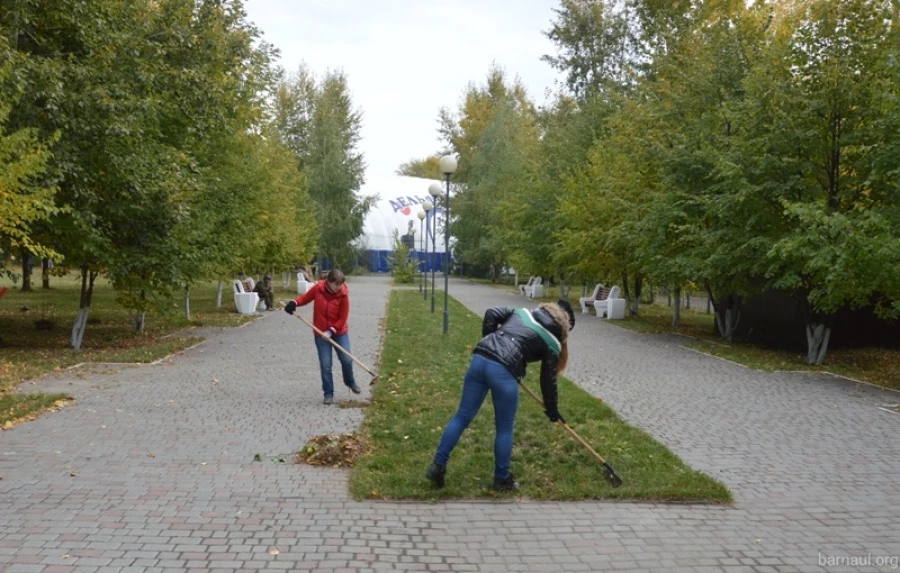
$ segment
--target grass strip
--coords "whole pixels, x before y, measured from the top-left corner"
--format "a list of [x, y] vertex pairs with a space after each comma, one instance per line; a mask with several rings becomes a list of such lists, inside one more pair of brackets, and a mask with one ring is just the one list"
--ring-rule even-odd
[[[485, 499], [514, 496], [545, 500], [623, 499], [651, 501], [695, 501], [730, 502], [731, 496], [725, 485], [687, 466], [674, 454], [642, 430], [626, 424], [608, 406], [564, 378], [560, 380], [560, 407], [570, 425], [615, 468], [624, 481], [623, 487], [613, 489], [602, 477], [601, 465], [562, 428], [551, 424], [536, 403], [522, 392], [516, 422], [512, 470], [523, 486], [517, 494], [495, 493], [490, 488], [493, 470], [493, 418], [490, 396], [462, 438], [448, 465], [447, 486], [437, 490], [423, 477], [444, 427], [458, 406], [464, 374], [470, 360], [472, 347], [480, 339], [481, 319], [452, 298], [450, 302], [450, 333], [442, 335], [442, 312], [429, 313], [429, 306], [416, 291], [393, 291], [390, 299], [379, 379], [361, 433], [370, 450], [354, 467], [350, 482], [352, 496], [359, 499], [420, 500]], [[539, 364], [532, 364], [525, 382], [539, 394]]]

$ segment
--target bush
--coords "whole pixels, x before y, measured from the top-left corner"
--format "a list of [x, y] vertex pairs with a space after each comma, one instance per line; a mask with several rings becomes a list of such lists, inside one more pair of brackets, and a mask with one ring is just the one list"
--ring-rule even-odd
[[417, 276], [416, 269], [418, 261], [410, 256], [410, 249], [400, 241], [397, 230], [394, 230], [394, 234], [393, 239], [394, 247], [389, 259], [389, 264], [396, 284], [414, 284]]

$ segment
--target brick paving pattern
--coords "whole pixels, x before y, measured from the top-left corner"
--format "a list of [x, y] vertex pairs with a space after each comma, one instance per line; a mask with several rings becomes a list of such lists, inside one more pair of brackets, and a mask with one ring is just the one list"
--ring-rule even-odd
[[[323, 406], [314, 346], [307, 326], [278, 311], [240, 328], [200, 330], [207, 342], [155, 365], [70, 371], [22, 385], [21, 391], [65, 391], [78, 398], [75, 404], [0, 434], [0, 571], [12, 573], [106, 572], [379, 571], [539, 572], [556, 571], [787, 572], [900, 570], [900, 415], [878, 410], [878, 404], [900, 401], [898, 394], [824, 375], [764, 373], [686, 350], [675, 337], [642, 336], [591, 316], [580, 316], [572, 338], [569, 378], [607, 402], [628, 421], [645, 429], [696, 468], [724, 481], [736, 496], [733, 506], [607, 502], [408, 503], [354, 502], [347, 493], [348, 471], [278, 462], [317, 434], [354, 431], [362, 421], [363, 410]], [[389, 284], [386, 278], [352, 278], [351, 337], [354, 355], [375, 367]], [[532, 304], [503, 290], [452, 280], [451, 293], [478, 314], [490, 306]], [[335, 363], [336, 400], [355, 398], [343, 384]], [[368, 375], [355, 368], [366, 399]]]

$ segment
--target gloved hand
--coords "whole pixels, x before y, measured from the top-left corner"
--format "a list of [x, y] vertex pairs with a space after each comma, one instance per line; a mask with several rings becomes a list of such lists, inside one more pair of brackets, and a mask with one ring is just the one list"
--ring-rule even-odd
[[333, 334], [333, 333], [331, 329], [330, 329], [323, 331], [323, 336], [326, 338], [332, 338]]
[[545, 410], [545, 413], [551, 422], [555, 422], [559, 421], [566, 425], [566, 421], [560, 413], [557, 408]]
[[284, 309], [287, 314], [293, 315], [297, 307], [297, 303], [293, 300], [290, 300], [286, 305]]

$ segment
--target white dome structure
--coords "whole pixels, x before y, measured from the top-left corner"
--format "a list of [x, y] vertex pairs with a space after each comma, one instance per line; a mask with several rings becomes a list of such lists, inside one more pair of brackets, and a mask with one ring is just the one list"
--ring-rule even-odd
[[[368, 269], [374, 272], [386, 272], [390, 270], [389, 258], [394, 249], [394, 232], [400, 237], [412, 235], [413, 256], [426, 263], [426, 270], [441, 268], [441, 258], [444, 252], [444, 210], [441, 205], [445, 196], [439, 197], [438, 203], [423, 222], [418, 216], [425, 203], [434, 201], [428, 191], [429, 186], [437, 180], [403, 176], [371, 177], [359, 190], [361, 196], [377, 195], [378, 199], [364, 220], [362, 236], [358, 244], [369, 252]], [[427, 233], [426, 227], [436, 231], [437, 245], [432, 246], [430, 233], [428, 239], [427, 257], [423, 250], [423, 233]]]

